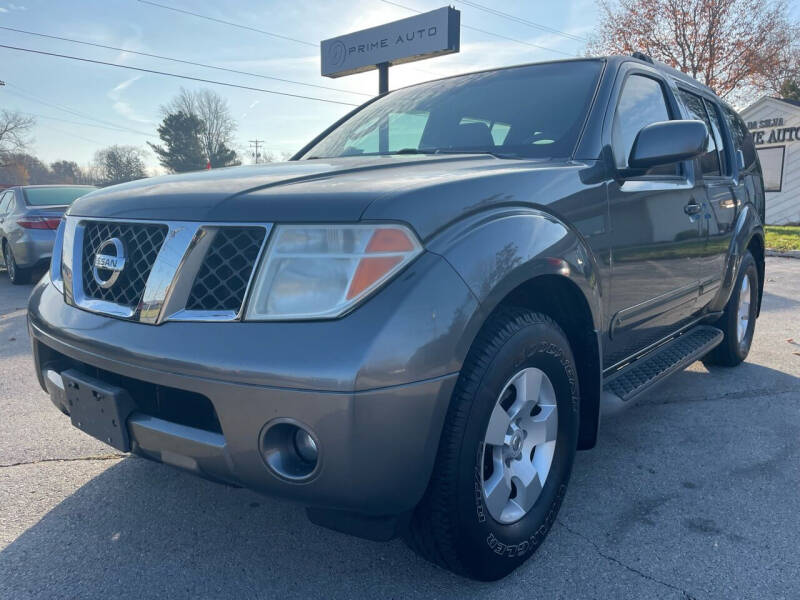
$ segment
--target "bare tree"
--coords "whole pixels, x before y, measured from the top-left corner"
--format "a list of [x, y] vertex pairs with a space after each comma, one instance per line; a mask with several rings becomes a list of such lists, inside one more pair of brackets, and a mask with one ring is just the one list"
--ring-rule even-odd
[[19, 152], [25, 149], [29, 142], [27, 135], [36, 123], [35, 119], [18, 111], [13, 111], [5, 109], [0, 109], [0, 155], [15, 152]]
[[776, 94], [783, 82], [796, 76], [798, 72], [797, 26], [790, 22], [784, 0], [597, 0], [602, 12], [599, 32], [591, 41], [588, 49], [591, 54], [630, 54], [637, 51], [645, 53], [692, 76], [710, 87], [721, 97], [734, 101], [758, 94]]
[[227, 101], [219, 95], [211, 90], [205, 89], [193, 92], [182, 88], [179, 95], [162, 108], [165, 117], [170, 114], [176, 114], [180, 112], [197, 117], [204, 125], [200, 136], [204, 151], [213, 168], [241, 164], [236, 153], [233, 149], [234, 143], [233, 135], [238, 127], [230, 112]]
[[96, 152], [94, 160], [97, 171], [96, 175], [100, 185], [113, 185], [147, 177], [144, 160], [145, 153], [140, 149], [134, 146], [114, 145]]

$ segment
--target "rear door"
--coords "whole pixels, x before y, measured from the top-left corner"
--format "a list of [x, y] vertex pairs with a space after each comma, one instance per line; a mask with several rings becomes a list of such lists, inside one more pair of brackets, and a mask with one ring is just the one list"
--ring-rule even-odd
[[[697, 311], [698, 277], [697, 261], [703, 251], [699, 210], [704, 197], [703, 189], [696, 189], [691, 165], [689, 161], [652, 168], [647, 173], [634, 177], [616, 177], [608, 184], [610, 217], [612, 229], [612, 279], [608, 297], [609, 334], [604, 353], [607, 368], [678, 330]], [[633, 142], [639, 130], [650, 123], [683, 118], [670, 86], [659, 72], [637, 64], [621, 71], [617, 105], [612, 116], [610, 141], [617, 170], [625, 169]]]
[[700, 307], [704, 306], [714, 298], [722, 283], [727, 253], [733, 234], [740, 194], [744, 193], [743, 184], [734, 178], [734, 155], [724, 117], [717, 102], [709, 98], [682, 88], [680, 94], [683, 103], [688, 112], [688, 118], [703, 120], [709, 131], [709, 143], [706, 152], [697, 161], [705, 196], [702, 224], [702, 234], [705, 239], [704, 249], [698, 261], [700, 281]]

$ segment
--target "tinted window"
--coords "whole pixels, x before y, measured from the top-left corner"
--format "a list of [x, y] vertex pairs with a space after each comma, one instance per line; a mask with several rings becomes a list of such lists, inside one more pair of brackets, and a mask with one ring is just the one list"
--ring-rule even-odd
[[731, 170], [728, 164], [727, 155], [727, 145], [724, 140], [721, 121], [718, 110], [714, 104], [707, 99], [704, 99], [705, 107], [710, 118], [711, 128], [719, 155], [719, 160], [721, 167], [721, 171], [725, 174], [730, 174]]
[[73, 201], [79, 197], [84, 195], [97, 188], [91, 187], [55, 186], [50, 187], [30, 188], [23, 188], [26, 203], [30, 206], [65, 205], [71, 205]]
[[735, 150], [743, 152], [745, 167], [747, 169], [751, 168], [756, 158], [756, 152], [752, 137], [743, 121], [733, 110], [726, 106], [723, 106], [723, 112], [733, 139]]
[[712, 127], [702, 98], [694, 94], [681, 90], [680, 94], [691, 118], [704, 122], [709, 133], [707, 146], [705, 153], [701, 155], [700, 160], [701, 169], [704, 175], [712, 176], [716, 176], [720, 175], [720, 167], [718, 154]]
[[[617, 107], [613, 125], [612, 140], [617, 167], [623, 168], [627, 167], [629, 155], [636, 137], [642, 128], [652, 123], [671, 120], [661, 84], [657, 80], [641, 75], [632, 75], [625, 82]], [[659, 166], [649, 170], [646, 174], [677, 174], [677, 165], [671, 165]]]
[[[454, 77], [398, 90], [367, 105], [306, 152], [305, 158], [395, 153], [400, 151], [427, 153], [465, 152], [491, 152], [506, 155], [530, 157], [569, 157], [573, 151], [590, 105], [603, 63], [594, 59], [566, 63], [534, 65]], [[381, 130], [387, 131], [385, 148], [381, 148]]]

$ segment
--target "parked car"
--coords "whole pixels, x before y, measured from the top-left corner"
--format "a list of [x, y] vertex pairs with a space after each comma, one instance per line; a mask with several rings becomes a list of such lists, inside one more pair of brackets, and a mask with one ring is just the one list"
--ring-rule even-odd
[[49, 264], [58, 226], [65, 211], [75, 199], [95, 189], [93, 186], [55, 185], [36, 185], [32, 186], [16, 186], [0, 191], [0, 255], [12, 284], [24, 284], [29, 282], [32, 274], [37, 268]]
[[753, 142], [739, 116], [702, 84], [646, 57], [614, 57], [526, 65], [446, 78], [383, 94], [342, 118], [286, 163], [146, 179], [93, 192], [73, 203], [60, 230], [50, 276], [34, 288], [28, 319], [40, 384], [75, 426], [116, 447], [208, 477], [302, 502], [315, 523], [375, 540], [401, 535], [423, 556], [459, 574], [482, 580], [499, 579], [524, 562], [541, 544], [559, 511], [577, 452], [596, 444], [602, 395], [628, 402], [697, 359], [732, 367], [746, 358], [751, 344], [764, 283], [763, 182]]

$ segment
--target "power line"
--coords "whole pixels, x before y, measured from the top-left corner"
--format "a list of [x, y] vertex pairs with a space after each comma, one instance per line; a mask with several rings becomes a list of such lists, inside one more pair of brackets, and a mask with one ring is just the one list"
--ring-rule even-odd
[[304, 86], [370, 97], [373, 95], [365, 93], [358, 92], [327, 86], [302, 82], [255, 73], [201, 63], [187, 60], [133, 50], [107, 45], [68, 38], [24, 30], [0, 25], [0, 29], [45, 38], [58, 40], [78, 44], [117, 51], [184, 64], [233, 73]]
[[232, 22], [204, 15], [187, 10], [162, 4], [148, 0], [138, 0], [139, 2], [155, 6], [160, 8], [190, 15], [203, 19], [267, 35], [275, 38], [290, 41], [317, 48], [319, 44], [314, 43], [283, 35], [263, 30], [253, 27]]
[[8, 90], [13, 94], [21, 97], [56, 109], [82, 118], [104, 124], [110, 129], [114, 129], [120, 131], [126, 131], [149, 137], [157, 137], [152, 134], [140, 131], [124, 126], [115, 124], [80, 112], [65, 106], [48, 102], [24, 90], [17, 85], [7, 84], [19, 91]]
[[352, 103], [277, 91], [196, 77], [143, 68], [74, 56], [2, 44], [0, 44], [0, 48], [4, 48], [24, 52], [73, 60], [77, 61], [114, 67], [141, 72], [184, 79], [204, 83], [229, 87], [271, 94], [348, 106], [359, 106], [356, 104]]
[[[282, 35], [234, 22], [228, 21], [179, 8], [166, 5], [150, 0], [137, 0], [138, 2], [184, 14], [221, 24], [254, 32], [259, 33], [276, 38], [294, 42], [319, 49], [319, 44]], [[413, 70], [429, 75], [437, 76], [437, 74], [427, 70], [414, 66]]]
[[[32, 112], [28, 111], [21, 111], [24, 113], [37, 118], [46, 119], [57, 121], [62, 123], [78, 125], [85, 127], [90, 127], [114, 131], [119, 133], [125, 131], [125, 130], [115, 126], [107, 126], [103, 125], [70, 120]], [[141, 133], [149, 137], [157, 137], [153, 135]]]
[[[461, 24], [461, 28], [470, 30], [520, 44], [570, 57], [575, 55], [559, 50], [543, 46], [489, 31]], [[423, 11], [409, 7], [391, 0], [380, 0], [381, 2], [411, 11], [419, 14], [423, 12]], [[146, 0], [138, 0], [142, 2]]]
[[470, 0], [458, 0], [458, 2], [489, 13], [515, 22], [520, 23], [541, 31], [558, 35], [575, 41], [586, 42], [587, 38], [572, 34], [531, 21], [515, 15], [494, 9]]

